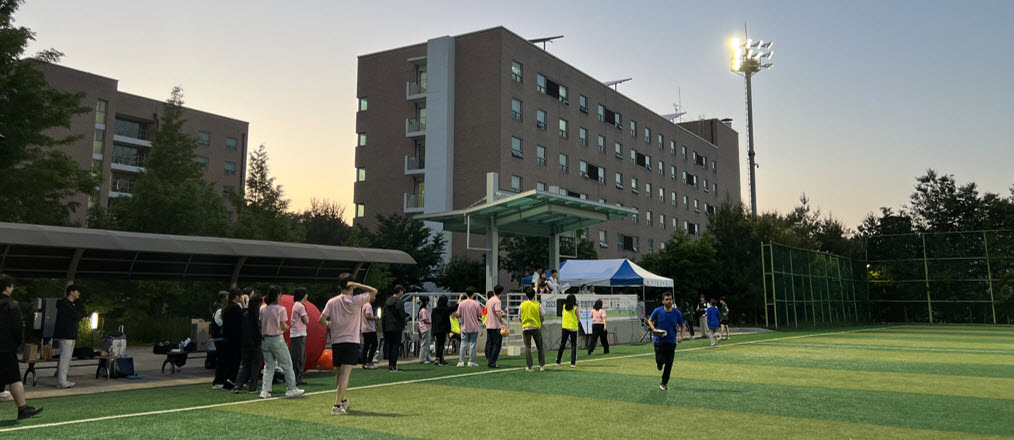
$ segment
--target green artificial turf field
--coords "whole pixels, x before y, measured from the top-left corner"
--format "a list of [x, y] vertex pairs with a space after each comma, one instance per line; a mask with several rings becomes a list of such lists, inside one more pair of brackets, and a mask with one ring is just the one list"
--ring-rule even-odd
[[[668, 392], [660, 390], [651, 344], [615, 346], [609, 356], [578, 354], [578, 368], [561, 367], [550, 365], [544, 373], [523, 371], [524, 357], [501, 358], [503, 369], [440, 367], [403, 363], [404, 373], [392, 374], [383, 369], [353, 371], [349, 415], [331, 416], [334, 376], [330, 373], [308, 373], [307, 397], [292, 399], [259, 400], [256, 394], [235, 394], [211, 390], [208, 384], [32, 400], [30, 404], [46, 407], [38, 418], [16, 423], [13, 403], [0, 405], [0, 438], [91, 439], [157, 439], [480, 438], [678, 438], [876, 438], [960, 439], [965, 438], [1014, 438], [1014, 328], [971, 326], [900, 326], [892, 327], [773, 333], [738, 336], [711, 349], [703, 339], [680, 344]], [[276, 396], [284, 390], [284, 385], [275, 385]], [[545, 356], [553, 363], [555, 350]]]

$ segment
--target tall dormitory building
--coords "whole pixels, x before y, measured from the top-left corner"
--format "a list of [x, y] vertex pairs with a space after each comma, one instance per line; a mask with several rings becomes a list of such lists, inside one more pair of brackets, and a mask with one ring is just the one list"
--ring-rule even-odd
[[[727, 198], [740, 202], [738, 133], [717, 118], [675, 124], [501, 26], [454, 37], [447, 36], [404, 47], [358, 57], [358, 96], [355, 200], [355, 223], [374, 228], [377, 215], [431, 213], [467, 208], [485, 196], [485, 174], [498, 171], [500, 189], [518, 192], [537, 189], [635, 209], [639, 214], [628, 219], [609, 222], [590, 228], [588, 238], [597, 244], [598, 258], [631, 258], [660, 249], [676, 229], [698, 236], [707, 227], [709, 215]], [[451, 255], [465, 255], [465, 241], [462, 233], [449, 234]]]

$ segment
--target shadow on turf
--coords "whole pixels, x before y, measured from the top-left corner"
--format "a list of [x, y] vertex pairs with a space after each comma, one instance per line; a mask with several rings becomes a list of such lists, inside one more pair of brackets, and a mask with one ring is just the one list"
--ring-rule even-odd
[[701, 393], [735, 393], [737, 394], [746, 392], [741, 390], [719, 389], [695, 388], [672, 386], [669, 391], [683, 391]]
[[354, 410], [347, 413], [351, 416], [375, 417], [390, 418], [398, 418], [402, 417], [411, 416], [412, 415], [389, 413], [384, 413]]

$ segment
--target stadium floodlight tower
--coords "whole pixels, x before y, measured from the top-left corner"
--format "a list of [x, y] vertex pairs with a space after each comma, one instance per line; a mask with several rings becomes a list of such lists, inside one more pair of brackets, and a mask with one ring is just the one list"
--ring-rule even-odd
[[772, 42], [754, 41], [749, 39], [742, 41], [734, 37], [731, 41], [732, 55], [731, 70], [735, 73], [742, 74], [746, 81], [746, 92], [749, 170], [751, 201], [751, 212], [753, 216], [757, 217], [757, 207], [754, 140], [753, 131], [752, 104], [752, 87], [751, 80], [753, 75], [764, 69], [768, 69], [773, 66], [769, 59], [773, 56]]

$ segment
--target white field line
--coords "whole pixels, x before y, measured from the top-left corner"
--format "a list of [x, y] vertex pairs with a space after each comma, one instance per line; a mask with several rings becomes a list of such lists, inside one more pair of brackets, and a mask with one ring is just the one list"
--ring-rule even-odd
[[[259, 399], [220, 403], [181, 408], [115, 415], [43, 424], [0, 429], [0, 433], [61, 426], [127, 418], [167, 414], [255, 403], [274, 400], [283, 399], [283, 397], [274, 397], [267, 399]], [[349, 391], [427, 382], [448, 379], [522, 370], [522, 366], [514, 368], [506, 368], [444, 376], [368, 385], [348, 388]], [[751, 344], [777, 340], [785, 340], [868, 331], [885, 328], [883, 327], [873, 328], [803, 335], [722, 344], [714, 348]], [[650, 352], [629, 355], [605, 357], [578, 361], [584, 363], [647, 356], [655, 354]], [[334, 393], [332, 389], [303, 394], [305, 396]], [[692, 351], [710, 349], [710, 346], [699, 347], [676, 350], [679, 351]]]

